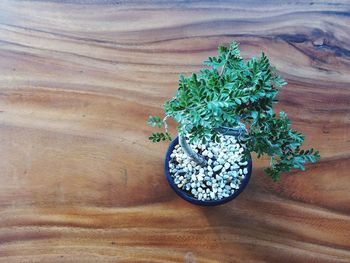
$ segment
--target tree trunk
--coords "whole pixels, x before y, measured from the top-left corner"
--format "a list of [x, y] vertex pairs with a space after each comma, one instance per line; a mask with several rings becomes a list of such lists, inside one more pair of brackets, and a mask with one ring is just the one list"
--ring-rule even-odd
[[[207, 160], [201, 155], [195, 152], [187, 142], [186, 137], [182, 135], [179, 134], [179, 143], [185, 154], [193, 161], [202, 167], [207, 166]], [[242, 123], [242, 125], [235, 127], [224, 127], [224, 126], [216, 130], [220, 133], [224, 135], [228, 135], [235, 136], [239, 141], [243, 135], [247, 132], [246, 128]]]
[[185, 136], [179, 135], [179, 143], [182, 149], [188, 157], [201, 166], [203, 166], [202, 167], [207, 165], [207, 162], [205, 158], [201, 155], [195, 152], [187, 142]]

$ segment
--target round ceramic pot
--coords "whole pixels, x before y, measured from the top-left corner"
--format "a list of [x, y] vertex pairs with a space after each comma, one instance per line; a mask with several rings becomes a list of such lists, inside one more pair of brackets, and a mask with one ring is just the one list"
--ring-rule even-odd
[[176, 137], [170, 144], [166, 153], [164, 161], [165, 175], [169, 184], [174, 191], [182, 198], [191, 203], [196, 205], [209, 206], [214, 206], [223, 204], [228, 202], [232, 200], [238, 196], [244, 189], [247, 185], [250, 179], [252, 170], [252, 161], [251, 156], [249, 156], [248, 163], [246, 167], [248, 170], [248, 172], [244, 179], [241, 182], [239, 189], [235, 190], [233, 194], [225, 198], [218, 200], [209, 200], [205, 201], [199, 200], [194, 197], [188, 192], [182, 189], [178, 188], [174, 181], [173, 177], [170, 175], [170, 171], [169, 166], [170, 156], [173, 151], [174, 147], [178, 144], [178, 137]]

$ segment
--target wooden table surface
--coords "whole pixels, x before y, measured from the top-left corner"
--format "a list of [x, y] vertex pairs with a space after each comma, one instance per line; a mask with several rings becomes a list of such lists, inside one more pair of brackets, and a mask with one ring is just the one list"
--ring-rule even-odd
[[[118, 1], [110, 0], [12, 1], [2, 0], [0, 4], [0, 246], [0, 263], [72, 262], [77, 263], [118, 262], [350, 262], [350, 1], [204, 1]], [[162, 160], [168, 143], [153, 144], [146, 140], [152, 129], [144, 125], [149, 113], [162, 114], [162, 103], [176, 91], [179, 74], [196, 72], [205, 58], [215, 54], [217, 45], [234, 39], [241, 43], [242, 55], [247, 58], [265, 51], [289, 83], [279, 94], [280, 104], [277, 110], [286, 110], [295, 127], [307, 135], [305, 146], [316, 146], [323, 157], [317, 165], [309, 166], [306, 172], [295, 172], [283, 175], [280, 183], [274, 183], [262, 173], [267, 160], [255, 160], [252, 178], [246, 190], [235, 200], [223, 206], [210, 208], [194, 206], [182, 200], [171, 190], [164, 177]]]

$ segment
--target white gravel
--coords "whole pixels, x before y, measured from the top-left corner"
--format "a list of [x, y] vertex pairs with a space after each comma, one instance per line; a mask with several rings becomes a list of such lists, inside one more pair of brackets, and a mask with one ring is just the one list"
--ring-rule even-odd
[[169, 169], [170, 167], [170, 173], [173, 178], [176, 185], [181, 189], [187, 192], [199, 200], [205, 201], [214, 200], [219, 200], [229, 196], [239, 189], [241, 182], [248, 173], [247, 162], [243, 157], [244, 146], [237, 142], [236, 137], [225, 135], [220, 135], [221, 143], [211, 142], [205, 145], [201, 144], [191, 145], [193, 150], [202, 154], [207, 160], [208, 164], [206, 167], [202, 167], [191, 161], [183, 151], [180, 145], [176, 145], [170, 156]]

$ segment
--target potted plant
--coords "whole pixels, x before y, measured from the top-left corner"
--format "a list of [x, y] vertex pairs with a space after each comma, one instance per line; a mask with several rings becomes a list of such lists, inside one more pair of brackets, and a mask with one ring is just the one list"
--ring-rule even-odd
[[165, 157], [165, 173], [169, 183], [176, 192], [186, 200], [198, 205], [216, 205], [224, 203], [238, 196], [247, 184], [251, 175], [252, 165], [251, 152], [255, 152], [258, 158], [264, 155], [270, 156], [270, 166], [264, 170], [275, 182], [280, 178], [280, 173], [289, 171], [294, 168], [304, 170], [304, 165], [309, 162], [314, 163], [320, 158], [319, 153], [313, 149], [305, 150], [300, 149], [305, 137], [297, 131], [292, 129], [290, 121], [284, 111], [277, 114], [273, 112], [273, 104], [277, 103], [276, 96], [282, 86], [287, 84], [278, 74], [263, 52], [259, 58], [254, 57], [247, 61], [243, 60], [236, 42], [232, 42], [229, 46], [218, 46], [218, 57], [210, 57], [204, 62], [206, 66], [201, 69], [198, 74], [193, 74], [187, 77], [180, 75], [179, 86], [175, 96], [164, 104], [165, 114], [164, 119], [157, 116], [150, 116], [148, 122], [151, 126], [160, 128], [164, 127], [164, 132], [153, 133], [149, 138], [153, 142], [172, 140], [168, 130], [167, 119], [171, 117], [178, 123], [178, 136], [171, 142]]

